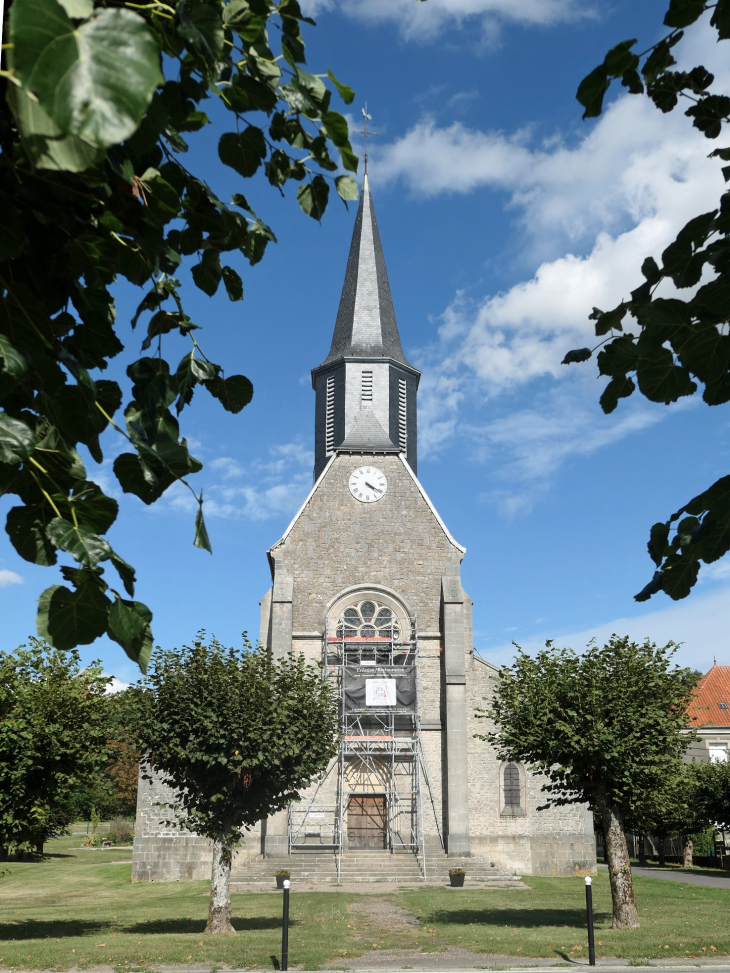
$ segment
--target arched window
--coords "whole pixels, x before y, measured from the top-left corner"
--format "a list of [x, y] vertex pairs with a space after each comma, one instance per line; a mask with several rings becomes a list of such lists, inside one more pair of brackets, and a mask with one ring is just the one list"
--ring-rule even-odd
[[516, 763], [509, 762], [504, 769], [504, 804], [505, 808], [516, 809], [521, 807], [521, 785], [519, 768]]
[[392, 610], [388, 607], [371, 600], [365, 600], [348, 606], [338, 620], [336, 635], [340, 638], [363, 640], [378, 639], [400, 639], [400, 630], [397, 618]]

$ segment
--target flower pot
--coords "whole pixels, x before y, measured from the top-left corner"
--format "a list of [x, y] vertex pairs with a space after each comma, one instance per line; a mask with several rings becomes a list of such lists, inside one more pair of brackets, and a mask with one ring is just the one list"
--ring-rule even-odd
[[465, 874], [463, 873], [459, 874], [455, 874], [451, 873], [449, 877], [450, 877], [450, 881], [451, 887], [459, 887], [459, 888], [464, 886]]
[[276, 875], [275, 877], [276, 879], [277, 889], [284, 889], [284, 881], [291, 877], [287, 874], [285, 875]]

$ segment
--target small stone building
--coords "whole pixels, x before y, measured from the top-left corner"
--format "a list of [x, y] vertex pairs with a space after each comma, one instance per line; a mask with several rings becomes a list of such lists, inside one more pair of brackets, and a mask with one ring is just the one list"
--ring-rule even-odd
[[[311, 373], [315, 395], [315, 484], [286, 531], [268, 552], [272, 585], [261, 600], [261, 641], [277, 656], [298, 651], [319, 662], [340, 697], [343, 741], [337, 758], [297, 804], [261, 823], [239, 850], [236, 868], [261, 857], [329, 856], [337, 870], [361, 855], [389, 856], [395, 867], [440, 868], [440, 861], [465, 861], [504, 873], [565, 875], [595, 870], [595, 843], [591, 813], [579, 805], [540, 811], [542, 779], [518, 764], [500, 762], [491, 747], [474, 736], [487, 730], [486, 720], [476, 720], [475, 710], [487, 705], [498, 670], [473, 652], [472, 601], [461, 585], [461, 565], [466, 549], [452, 537], [417, 477], [417, 395], [420, 373], [407, 361], [401, 346], [367, 175], [362, 190], [330, 352]], [[164, 826], [154, 802], [164, 800], [162, 787], [140, 782], [133, 879], [146, 880], [208, 877], [211, 853], [205, 841]]]

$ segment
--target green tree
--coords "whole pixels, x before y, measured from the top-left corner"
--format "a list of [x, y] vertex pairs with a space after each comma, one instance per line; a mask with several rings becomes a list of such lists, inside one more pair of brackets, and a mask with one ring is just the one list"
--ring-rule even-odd
[[139, 745], [139, 710], [141, 689], [134, 685], [120, 692], [107, 695], [105, 699], [107, 730], [106, 750], [107, 758], [96, 775], [76, 792], [73, 802], [73, 814], [78, 819], [91, 820], [92, 807], [96, 809], [104, 821], [114, 817], [135, 817], [140, 754]]
[[24, 646], [11, 653], [0, 653], [0, 848], [5, 858], [9, 846], [27, 844], [41, 854], [44, 841], [62, 831], [69, 820], [74, 797], [78, 789], [94, 778], [107, 758], [105, 747], [108, 731], [104, 693], [109, 680], [101, 674], [98, 662], [82, 669], [78, 652], [61, 652], [33, 638], [29, 648]]
[[231, 933], [229, 885], [233, 850], [246, 831], [269, 814], [285, 808], [325, 767], [337, 749], [338, 713], [336, 698], [318, 666], [306, 664], [301, 653], [275, 661], [266, 650], [253, 651], [244, 634], [243, 650], [226, 649], [214, 639], [207, 643], [199, 636], [191, 647], [157, 652], [146, 682], [148, 689], [141, 726], [143, 750], [150, 755], [150, 766], [175, 793], [171, 807], [180, 814], [180, 826], [211, 839], [214, 849], [207, 933]]
[[697, 796], [698, 801], [702, 804], [708, 823], [719, 829], [730, 830], [730, 762], [714, 763], [707, 761], [694, 764], [694, 772], [696, 776]]
[[703, 834], [711, 823], [704, 797], [698, 785], [698, 765], [678, 760], [673, 770], [664, 777], [657, 788], [635, 794], [626, 824], [630, 830], [644, 834], [653, 834], [658, 840], [659, 864], [663, 866], [665, 862], [667, 838], [679, 837], [682, 843], [684, 864], [691, 868], [693, 855], [693, 839]]
[[603, 648], [591, 642], [583, 655], [553, 646], [551, 641], [533, 658], [519, 649], [513, 665], [501, 671], [489, 710], [479, 710], [477, 715], [494, 720], [494, 729], [480, 736], [495, 746], [501, 759], [523, 761], [548, 777], [546, 806], [586, 802], [599, 812], [603, 828], [613, 903], [613, 928], [632, 928], [639, 925], [625, 834], [625, 821], [635, 808], [636, 796], [659, 790], [663, 780], [674, 772], [688, 741], [686, 708], [693, 686], [689, 670], [669, 667], [675, 644], [659, 648], [647, 640], [640, 645], [614, 635]]
[[[640, 267], [644, 280], [623, 302], [607, 312], [595, 307], [591, 316], [599, 342], [594, 348], [573, 349], [564, 357], [563, 364], [585, 361], [600, 348], [597, 358], [599, 374], [611, 378], [599, 399], [604, 412], [610, 413], [636, 389], [651, 401], [668, 404], [695, 393], [703, 385], [702, 400], [712, 406], [729, 402], [730, 390], [730, 192], [724, 192], [713, 210], [693, 217], [661, 255], [660, 262], [649, 254]], [[632, 94], [646, 94], [663, 113], [687, 105], [685, 114], [708, 139], [717, 139], [730, 116], [730, 96], [713, 88], [714, 76], [700, 64], [689, 71], [672, 70], [676, 63], [672, 52], [684, 37], [684, 29], [711, 11], [709, 22], [719, 41], [730, 38], [730, 0], [671, 0], [663, 23], [670, 29], [662, 39], [637, 55], [633, 38], [614, 45], [601, 64], [581, 82], [576, 97], [585, 108], [584, 119], [600, 116], [611, 81], [618, 80]], [[730, 550], [730, 476], [723, 476], [664, 520], [651, 527], [648, 550], [657, 568], [651, 581], [634, 598], [643, 602], [661, 590], [675, 600], [686, 597], [698, 578], [700, 562], [713, 563]], [[691, 297], [665, 297], [667, 281]], [[730, 148], [715, 148], [709, 156], [730, 162]], [[730, 177], [730, 165], [721, 169], [726, 180]]]
[[[57, 648], [68, 649], [108, 633], [144, 671], [152, 649], [151, 610], [134, 598], [135, 572], [104, 537], [117, 517], [118, 505], [89, 477], [79, 451], [84, 446], [96, 464], [103, 460], [99, 437], [111, 424], [128, 446], [112, 465], [122, 489], [151, 505], [177, 480], [189, 487], [198, 503], [193, 544], [211, 551], [202, 513], [203, 497], [188, 481], [203, 465], [190, 453], [177, 418], [199, 388], [207, 390], [228, 412], [239, 413], [253, 397], [251, 381], [210, 361], [199, 346], [199, 326], [185, 313], [176, 272], [189, 256], [194, 284], [211, 297], [222, 285], [232, 302], [243, 299], [243, 280], [224, 255], [237, 253], [254, 266], [275, 236], [240, 192], [227, 203], [183, 163], [188, 137], [215, 120], [226, 129], [217, 141], [218, 159], [245, 180], [259, 174], [280, 193], [291, 179], [298, 183], [297, 199], [304, 213], [318, 220], [324, 215], [332, 182], [343, 201], [358, 197], [356, 180], [337, 169], [357, 170], [344, 117], [333, 109], [326, 77], [347, 104], [355, 95], [330, 72], [318, 76], [306, 71], [301, 25], [307, 22], [295, 0], [154, 0], [141, 4], [127, 0], [13, 0], [6, 8], [0, 107], [0, 208], [4, 217], [0, 250], [0, 494], [16, 494], [21, 502], [8, 513], [6, 531], [19, 556], [35, 564], [54, 565], [60, 553], [73, 560], [60, 568], [65, 584], [54, 584], [40, 595], [37, 632]], [[146, 290], [130, 326], [145, 318], [141, 357], [127, 365], [132, 393], [118, 421], [124, 393], [117, 382], [98, 377], [130, 340], [115, 320], [114, 283], [122, 278]], [[162, 355], [178, 333], [190, 347], [176, 366]], [[118, 583], [103, 574], [107, 561], [117, 570]]]

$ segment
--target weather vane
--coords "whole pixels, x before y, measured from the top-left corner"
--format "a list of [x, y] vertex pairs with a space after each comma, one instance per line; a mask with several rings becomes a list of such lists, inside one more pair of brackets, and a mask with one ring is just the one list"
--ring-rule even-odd
[[368, 154], [367, 151], [367, 140], [369, 135], [379, 135], [379, 133], [368, 129], [368, 121], [372, 120], [372, 116], [367, 113], [367, 102], [362, 112], [364, 119], [364, 129], [356, 131], [355, 134], [362, 134], [364, 137], [364, 152], [363, 156], [364, 162], [364, 174], [367, 175]]

